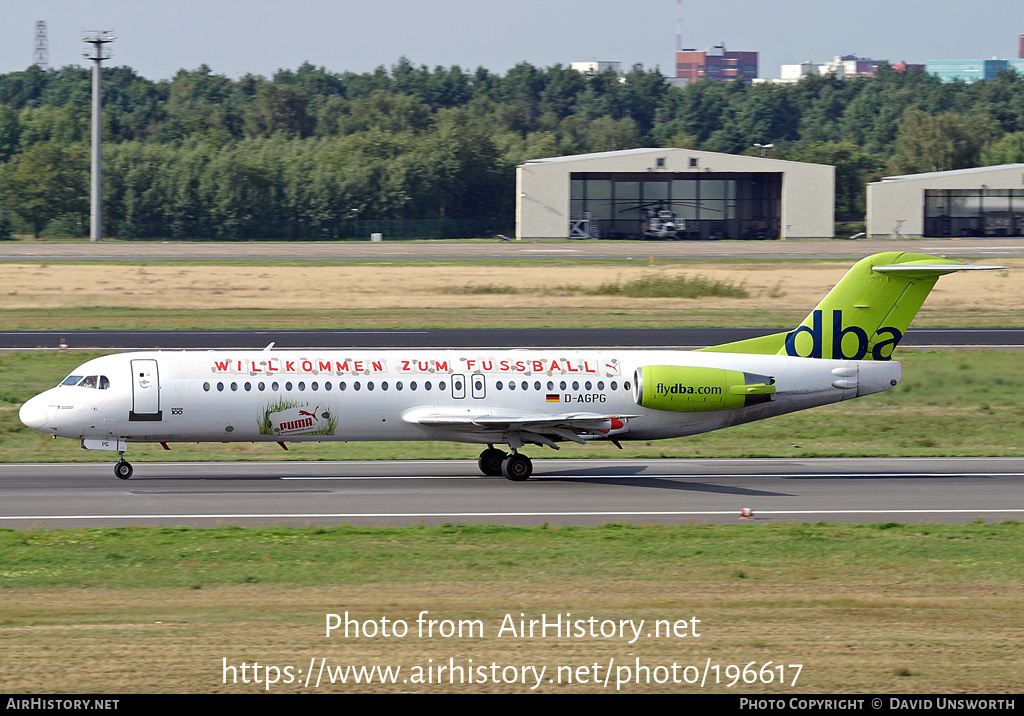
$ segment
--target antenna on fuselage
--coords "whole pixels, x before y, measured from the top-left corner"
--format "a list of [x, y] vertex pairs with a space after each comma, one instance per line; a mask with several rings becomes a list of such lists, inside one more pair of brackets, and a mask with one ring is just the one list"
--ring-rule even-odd
[[271, 342], [262, 350], [266, 351], [270, 351], [274, 346], [276, 342]]

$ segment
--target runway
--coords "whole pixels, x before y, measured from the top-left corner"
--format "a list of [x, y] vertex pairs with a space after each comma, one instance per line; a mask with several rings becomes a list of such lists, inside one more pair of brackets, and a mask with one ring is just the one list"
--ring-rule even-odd
[[[217, 463], [136, 463], [136, 477], [123, 483], [113, 476], [111, 463], [0, 464], [0, 527], [14, 529], [170, 525], [200, 526], [415, 525], [419, 524], [594, 525], [618, 522], [637, 524], [766, 524], [778, 522], [959, 523], [1024, 519], [1024, 460], [1013, 458], [605, 460], [535, 459], [535, 477], [525, 484], [480, 476], [473, 461], [245, 462]], [[740, 517], [744, 507], [753, 511], [750, 519]]]

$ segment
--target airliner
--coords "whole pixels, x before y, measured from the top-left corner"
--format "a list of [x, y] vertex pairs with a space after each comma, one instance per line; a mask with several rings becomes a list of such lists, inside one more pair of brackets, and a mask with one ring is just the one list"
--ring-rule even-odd
[[487, 445], [477, 460], [481, 473], [517, 481], [529, 480], [534, 467], [522, 450], [527, 445], [555, 448], [567, 442], [651, 440], [691, 435], [889, 390], [901, 381], [901, 365], [890, 357], [939, 276], [957, 271], [1002, 268], [964, 264], [924, 254], [886, 252], [861, 259], [794, 330], [691, 351], [602, 349], [351, 350], [347, 349], [253, 350], [132, 352], [102, 356], [82, 364], [56, 386], [26, 401], [18, 414], [25, 426], [53, 436], [79, 440], [83, 449], [117, 451], [116, 478], [130, 479], [134, 467], [123, 458], [129, 443], [216, 442], [287, 442], [437, 440]]

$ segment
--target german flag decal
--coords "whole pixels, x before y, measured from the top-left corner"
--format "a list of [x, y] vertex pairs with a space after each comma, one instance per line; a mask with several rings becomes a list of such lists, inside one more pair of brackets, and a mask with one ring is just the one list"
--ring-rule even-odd
[[559, 394], [546, 394], [546, 402], [550, 403], [554, 403], [559, 402]]

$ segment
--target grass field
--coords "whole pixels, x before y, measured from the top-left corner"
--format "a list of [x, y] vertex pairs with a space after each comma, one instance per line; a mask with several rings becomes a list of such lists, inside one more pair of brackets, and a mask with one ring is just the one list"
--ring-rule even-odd
[[[784, 327], [796, 325], [848, 270], [852, 261], [731, 261], [707, 262], [579, 261], [551, 260], [517, 260], [498, 264], [471, 262], [311, 263], [294, 265], [223, 262], [215, 266], [196, 262], [150, 262], [144, 265], [56, 263], [52, 264], [0, 263], [0, 308], [6, 329], [71, 329], [324, 328], [576, 327], [698, 327], [703, 326]], [[1024, 282], [1014, 281], [1010, 271], [972, 273], [942, 279], [929, 297], [915, 326], [1019, 326], [1024, 320]], [[681, 285], [742, 288], [729, 296], [702, 289], [693, 298], [679, 292]], [[622, 294], [631, 285], [654, 290], [638, 298]], [[1005, 264], [1024, 267], [1024, 260], [1010, 259]]]
[[[303, 672], [323, 658], [329, 666], [400, 666], [406, 679], [418, 668], [448, 664], [548, 667], [539, 692], [610, 692], [641, 663], [653, 677], [691, 679], [709, 663], [717, 666], [702, 689], [698, 683], [629, 683], [624, 692], [857, 693], [1017, 693], [1021, 684], [1024, 599], [1019, 576], [1024, 565], [1024, 524], [964, 525], [609, 526], [598, 528], [527, 528], [451, 525], [434, 528], [188, 529], [184, 528], [1, 532], [0, 687], [6, 692], [260, 692], [264, 684], [223, 683], [225, 665], [274, 665], [283, 671], [273, 692], [528, 692], [533, 683], [474, 683], [322, 684], [319, 689], [284, 682], [286, 666]], [[501, 627], [543, 617], [603, 622], [609, 634], [516, 635]], [[410, 631], [403, 637], [325, 634], [327, 614], [346, 615], [364, 629], [404, 620]], [[612, 621], [645, 619], [641, 637], [611, 635]], [[419, 636], [416, 617], [436, 621], [434, 636]], [[657, 620], [676, 626], [675, 636], [652, 636]], [[761, 675], [756, 683], [742, 683], [742, 668], [750, 666]], [[454, 632], [459, 621], [478, 623], [477, 631]]]

